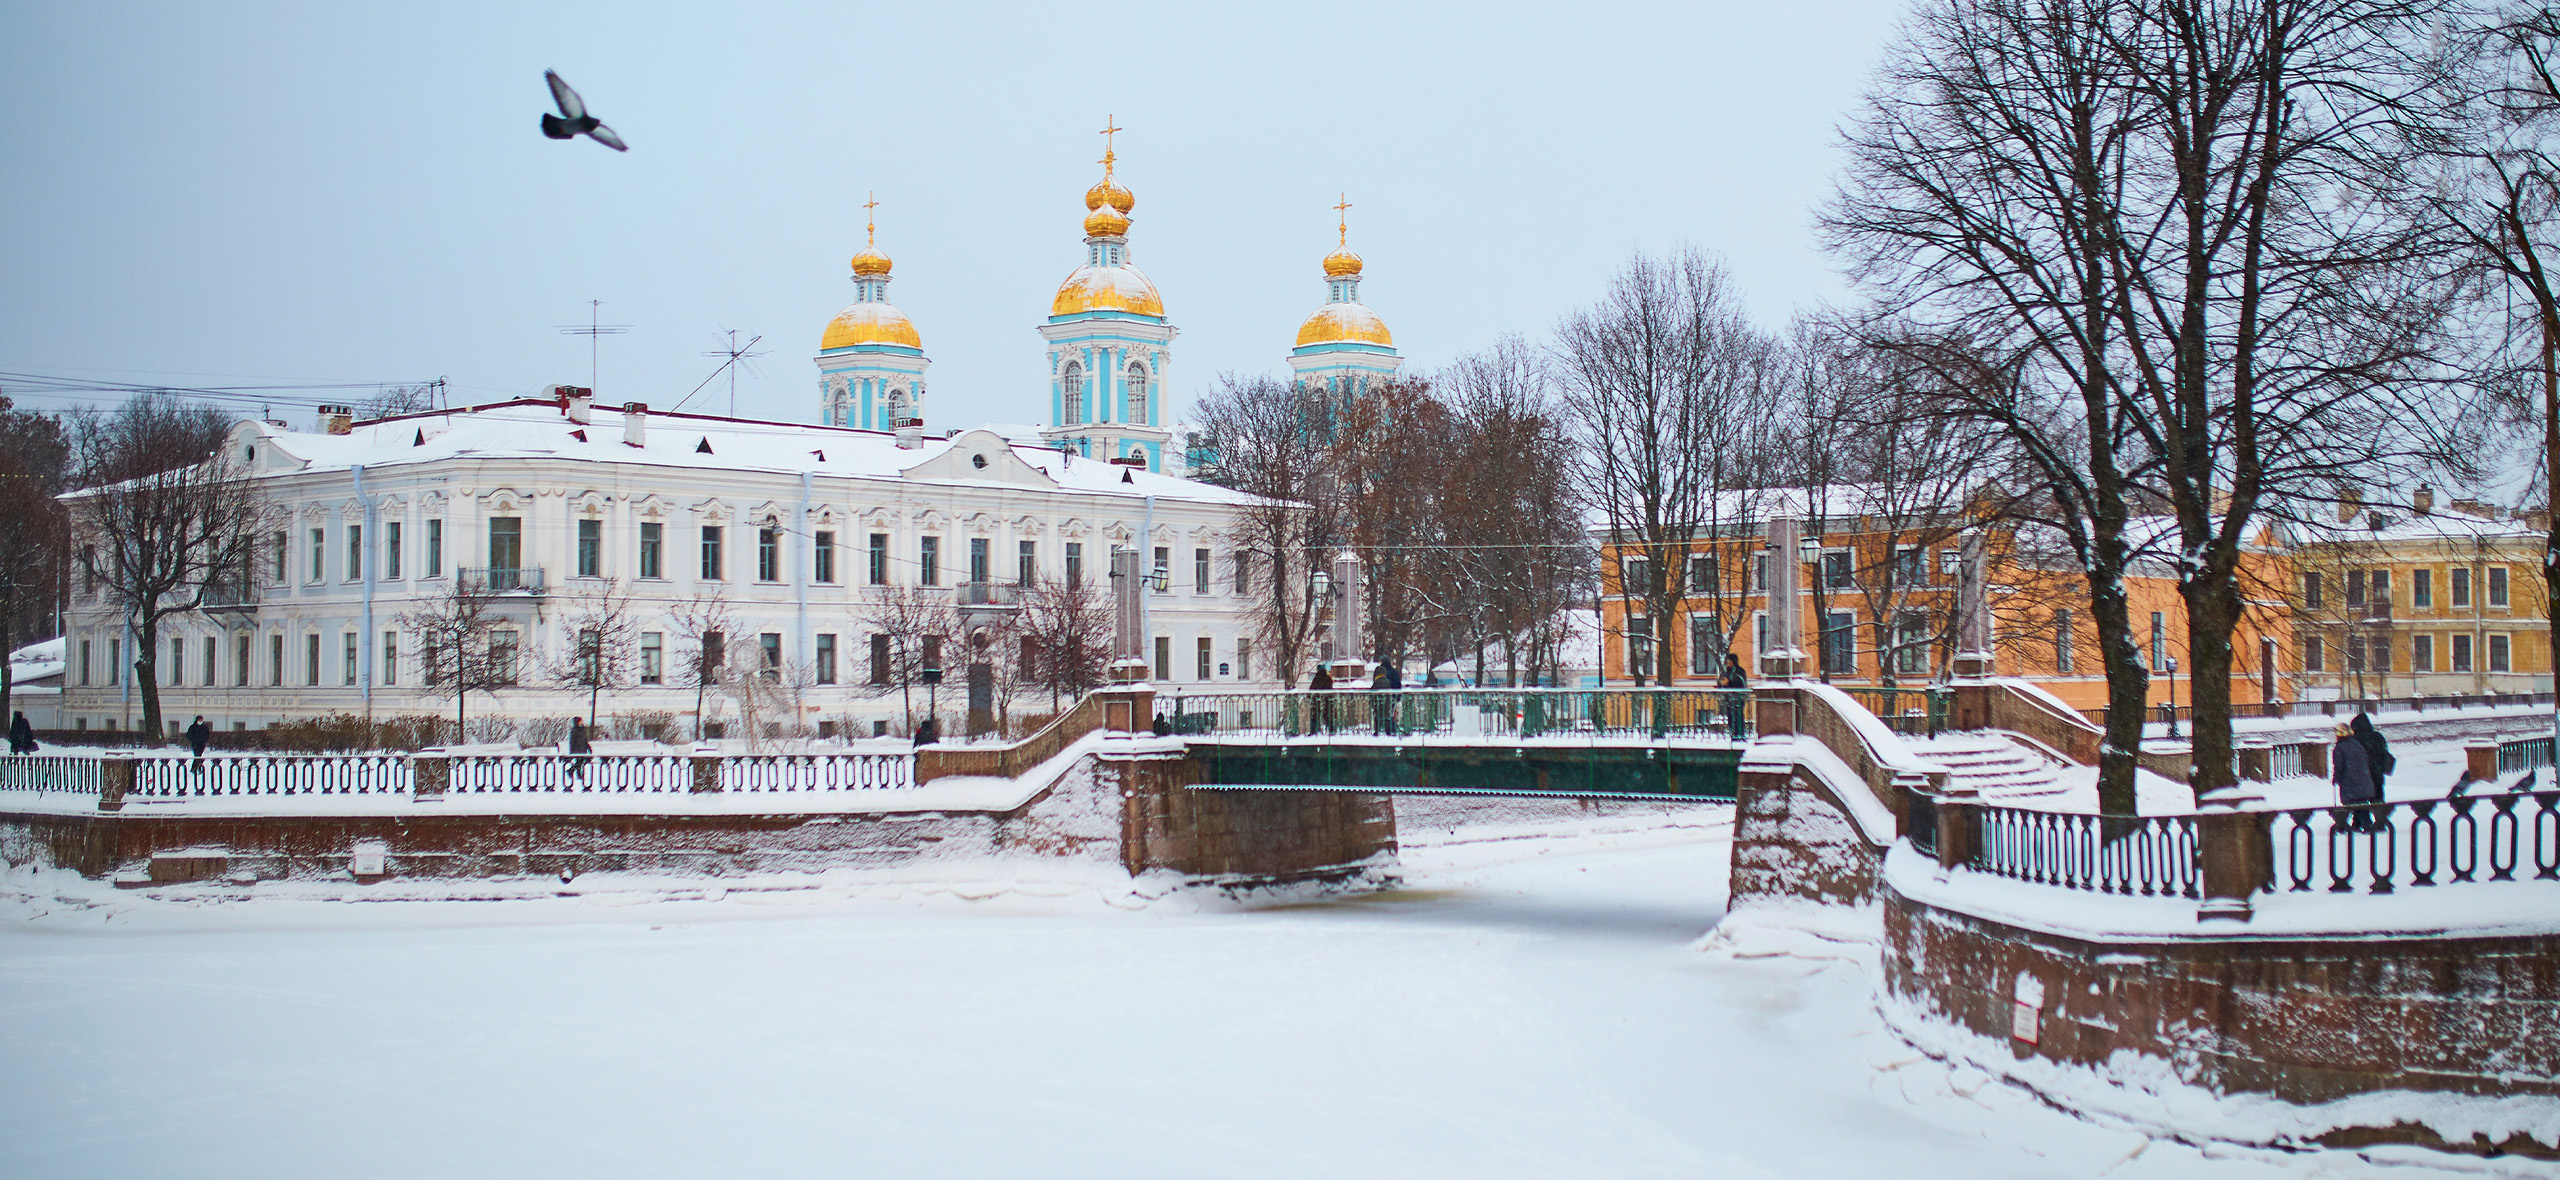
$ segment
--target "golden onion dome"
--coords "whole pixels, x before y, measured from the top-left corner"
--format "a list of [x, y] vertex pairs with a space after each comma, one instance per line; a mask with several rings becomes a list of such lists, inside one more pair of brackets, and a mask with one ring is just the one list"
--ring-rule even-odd
[[1062, 316], [1095, 311], [1117, 311], [1161, 318], [1165, 314], [1162, 299], [1150, 281], [1133, 267], [1124, 265], [1104, 267], [1087, 266], [1074, 271], [1061, 285], [1053, 301], [1051, 316]]
[[821, 345], [821, 351], [866, 344], [882, 344], [921, 348], [920, 335], [910, 319], [893, 305], [880, 302], [858, 302], [845, 308], [827, 326]]
[[1107, 204], [1125, 215], [1134, 208], [1134, 196], [1129, 190], [1117, 184], [1107, 176], [1085, 193], [1085, 204], [1088, 210], [1096, 210]]
[[1354, 303], [1328, 303], [1305, 320], [1296, 338], [1296, 345], [1300, 347], [1332, 343], [1361, 343], [1392, 347], [1393, 339], [1382, 319], [1365, 305]]
[[850, 261], [851, 270], [858, 276], [869, 277], [890, 274], [892, 263], [889, 257], [879, 251], [873, 246], [867, 246], [864, 250], [854, 256]]
[[1125, 235], [1131, 220], [1124, 214], [1108, 205], [1090, 212], [1084, 221], [1084, 230], [1087, 237], [1105, 237]]
[[1345, 247], [1329, 254], [1323, 259], [1323, 270], [1327, 277], [1356, 277], [1361, 273], [1363, 266], [1360, 256], [1350, 251]]

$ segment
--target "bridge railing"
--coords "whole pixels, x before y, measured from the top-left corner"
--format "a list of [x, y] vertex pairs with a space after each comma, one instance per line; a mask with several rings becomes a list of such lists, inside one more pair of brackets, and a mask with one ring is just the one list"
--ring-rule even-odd
[[1833, 684], [1835, 688], [1849, 695], [1899, 734], [1917, 737], [1935, 736], [1948, 727], [1953, 690], [1946, 686], [1866, 686]]
[[1754, 735], [1749, 689], [1572, 688], [1353, 689], [1191, 693], [1159, 691], [1156, 710], [1176, 734], [1289, 738], [1364, 735], [1471, 742], [1534, 739], [1588, 739], [1749, 741]]

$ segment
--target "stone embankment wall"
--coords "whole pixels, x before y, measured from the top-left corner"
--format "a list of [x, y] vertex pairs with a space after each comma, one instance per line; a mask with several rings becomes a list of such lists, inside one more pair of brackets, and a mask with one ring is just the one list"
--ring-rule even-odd
[[1873, 900], [1881, 849], [1863, 836], [1833, 788], [1805, 770], [1756, 769], [1747, 762], [1739, 779], [1730, 882], [1731, 905], [1737, 907], [1759, 898], [1799, 899], [1857, 906]]
[[1106, 755], [1099, 761], [1099, 776], [1118, 784], [1123, 806], [1120, 852], [1132, 876], [1159, 869], [1214, 880], [1269, 882], [1348, 879], [1381, 867], [1396, 851], [1395, 812], [1386, 796], [1337, 791], [1207, 791], [1190, 789], [1201, 781], [1201, 766], [1191, 758], [1176, 756], [1113, 758]]

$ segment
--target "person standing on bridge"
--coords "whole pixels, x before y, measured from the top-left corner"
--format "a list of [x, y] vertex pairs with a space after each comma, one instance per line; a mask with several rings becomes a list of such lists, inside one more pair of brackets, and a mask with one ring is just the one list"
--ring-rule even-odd
[[197, 773], [202, 773], [202, 761], [209, 742], [211, 727], [202, 715], [197, 715], [184, 732], [186, 741], [192, 753], [192, 769]]
[[2341, 806], [2349, 810], [2347, 823], [2352, 830], [2365, 831], [2375, 827], [2374, 807], [2381, 802], [2380, 779], [2372, 772], [2373, 760], [2368, 747], [2349, 725], [2341, 724], [2334, 729], [2336, 739], [2331, 751], [2331, 772]]
[[2368, 754], [2369, 773], [2374, 785], [2375, 802], [2380, 802], [2384, 797], [2388, 776], [2396, 769], [2396, 759], [2390, 752], [2387, 741], [2375, 726], [2368, 714], [2359, 712], [2350, 724], [2353, 734], [2364, 746]]
[[13, 711], [13, 718], [9, 730], [10, 754], [34, 754], [39, 748], [30, 724], [21, 711]]
[[1744, 722], [1748, 683], [1744, 668], [1734, 653], [1729, 650], [1724, 656], [1723, 667], [1718, 683], [1722, 698], [1721, 704], [1729, 736], [1736, 741], [1742, 740], [1745, 732]]
[[1384, 658], [1382, 651], [1377, 672], [1373, 678], [1373, 689], [1387, 690], [1382, 692], [1372, 692], [1371, 703], [1374, 730], [1380, 734], [1393, 736], [1401, 733], [1397, 715], [1398, 699], [1395, 695], [1404, 687], [1401, 672], [1397, 664]]
[[[1334, 730], [1334, 723], [1331, 701], [1327, 698], [1313, 698], [1311, 702], [1315, 715], [1315, 726], [1328, 734]], [[1319, 662], [1309, 683], [1309, 692], [1329, 692], [1333, 687], [1333, 679], [1325, 665]]]

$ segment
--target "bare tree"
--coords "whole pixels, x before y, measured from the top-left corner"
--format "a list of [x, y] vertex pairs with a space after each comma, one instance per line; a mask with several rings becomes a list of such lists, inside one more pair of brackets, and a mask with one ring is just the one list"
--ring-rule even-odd
[[938, 710], [939, 689], [946, 675], [949, 658], [962, 635], [959, 614], [950, 592], [936, 588], [907, 585], [874, 589], [865, 611], [877, 634], [886, 638], [888, 648], [887, 683], [874, 683], [875, 692], [898, 691], [908, 727], [916, 725], [915, 690], [921, 685], [926, 695], [926, 715], [931, 716]]
[[1627, 264], [1598, 305], [1566, 319], [1557, 346], [1566, 404], [1582, 433], [1585, 485], [1620, 555], [1615, 577], [1621, 592], [1645, 606], [1646, 631], [1638, 636], [1653, 668], [1629, 668], [1639, 682], [1668, 683], [1674, 675], [1673, 618], [1688, 560], [1701, 538], [1717, 534], [1740, 493], [1765, 485], [1769, 422], [1777, 404], [1770, 366], [1772, 343], [1748, 323], [1730, 279], [1719, 264], [1693, 248], [1664, 260], [1640, 255]]
[[425, 384], [383, 387], [357, 409], [356, 417], [366, 420], [390, 417], [438, 409], [443, 386], [442, 380]]
[[501, 596], [474, 580], [458, 577], [447, 580], [440, 591], [418, 600], [395, 620], [398, 626], [418, 639], [424, 686], [431, 693], [452, 700], [457, 711], [454, 733], [458, 741], [467, 733], [467, 700], [473, 691], [492, 695], [518, 682], [518, 652], [511, 646], [491, 642], [502, 618], [498, 612]]
[[69, 441], [58, 418], [13, 408], [9, 398], [0, 397], [0, 716], [13, 714], [11, 673], [6, 657], [24, 637], [49, 637], [55, 634], [64, 586], [65, 517], [57, 496], [62, 492], [70, 457]]
[[637, 685], [639, 618], [631, 597], [618, 578], [605, 577], [594, 588], [570, 600], [561, 624], [562, 643], [543, 664], [542, 676], [554, 684], [584, 690], [589, 697], [588, 727], [595, 728], [602, 692], [626, 690]]
[[1330, 557], [1343, 538], [1342, 490], [1331, 460], [1339, 414], [1331, 395], [1317, 387], [1228, 375], [1198, 409], [1202, 450], [1210, 465], [1202, 477], [1253, 497], [1238, 508], [1234, 536], [1254, 584], [1256, 637], [1260, 646], [1274, 655], [1282, 682], [1292, 686], [1312, 655], [1321, 608], [1312, 595], [1310, 574]]
[[1451, 407], [1452, 427], [1438, 513], [1444, 537], [1426, 592], [1436, 596], [1435, 612], [1451, 642], [1474, 652], [1478, 683], [1485, 680], [1484, 652], [1489, 643], [1500, 643], [1506, 683], [1521, 684], [1524, 654], [1532, 680], [1553, 664], [1553, 629], [1561, 613], [1586, 600], [1592, 587], [1594, 549], [1583, 526], [1588, 514], [1574, 479], [1578, 469], [1571, 436], [1563, 424], [1545, 359], [1518, 336], [1507, 336], [1483, 352], [1461, 358], [1439, 377], [1437, 386]]
[[1420, 628], [1458, 605], [1440, 590], [1453, 578], [1454, 535], [1444, 496], [1455, 444], [1455, 420], [1424, 380], [1399, 378], [1372, 385], [1341, 405], [1328, 467], [1336, 476], [1344, 545], [1362, 556], [1361, 652], [1337, 654], [1400, 663]]
[[1113, 607], [1091, 578], [1078, 582], [1042, 579], [1023, 588], [1024, 603], [1015, 626], [1032, 665], [1027, 684], [1048, 690], [1053, 712], [1066, 700], [1080, 697], [1102, 684], [1113, 631]]
[[201, 608], [210, 589], [244, 579], [256, 538], [274, 514], [243, 467], [222, 445], [230, 425], [229, 415], [215, 407], [183, 403], [165, 394], [135, 396], [110, 413], [75, 413], [71, 431], [77, 479], [84, 487], [66, 498], [81, 545], [83, 568], [136, 637], [132, 672], [143, 702], [142, 730], [156, 739], [165, 737], [158, 684], [159, 630], [163, 619]]
[[729, 661], [728, 648], [740, 627], [721, 586], [713, 585], [689, 599], [675, 603], [668, 612], [668, 624], [678, 643], [677, 658], [670, 669], [676, 684], [696, 691], [692, 739], [700, 741], [705, 739], [704, 710], [710, 691], [720, 685], [722, 670]]

